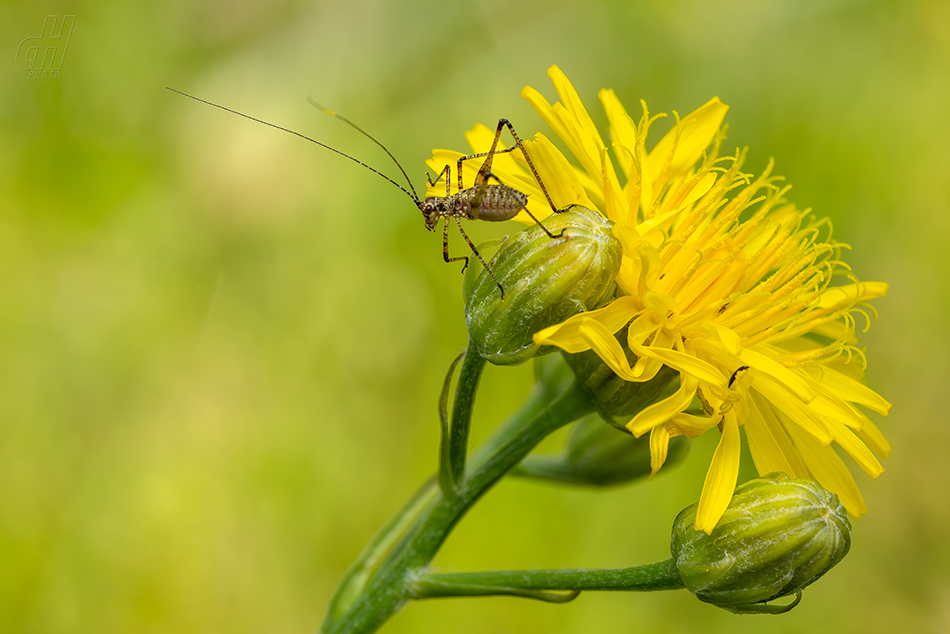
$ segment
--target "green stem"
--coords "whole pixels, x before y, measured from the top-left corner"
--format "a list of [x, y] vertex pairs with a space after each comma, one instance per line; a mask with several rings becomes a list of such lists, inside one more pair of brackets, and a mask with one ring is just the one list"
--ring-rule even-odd
[[451, 460], [450, 438], [452, 437], [447, 407], [451, 382], [455, 369], [464, 356], [464, 351], [451, 363], [444, 380], [439, 402], [440, 431], [439, 471], [438, 476], [440, 487], [444, 496], [449, 497], [456, 495], [456, 483]]
[[558, 368], [564, 376], [540, 376], [537, 369], [546, 362], [536, 360], [536, 380], [529, 394], [516, 411], [500, 424], [472, 455], [469, 466], [472, 471], [480, 470], [489, 458], [498, 452], [501, 447], [507, 443], [511, 436], [518, 433], [520, 429], [531, 421], [553, 402], [565, 395], [568, 390], [575, 387], [573, 373], [563, 364], [554, 366]]
[[478, 352], [474, 344], [470, 340], [468, 348], [465, 352], [454, 401], [449, 440], [449, 461], [451, 468], [452, 482], [457, 486], [464, 478], [474, 400], [478, 386], [486, 361]]
[[[411, 598], [411, 579], [429, 564], [455, 525], [473, 504], [509, 470], [528, 454], [542, 439], [559, 428], [589, 413], [592, 409], [589, 399], [573, 384], [558, 398], [528, 420], [512, 420], [504, 426], [504, 437], [496, 437], [492, 442], [493, 452], [486, 456], [465, 480], [458, 480], [457, 495], [449, 497], [437, 493], [416, 522], [390, 554], [341, 618], [327, 620], [320, 631], [329, 634], [366, 634], [373, 632]], [[476, 384], [482, 364], [470, 363], [466, 357], [460, 384], [466, 375], [466, 365]], [[457, 402], [455, 410], [459, 420], [470, 419], [471, 403], [470, 399], [466, 410], [460, 411]]]
[[[532, 597], [531, 592], [548, 591], [652, 591], [685, 588], [672, 559], [664, 561], [646, 565], [615, 569], [510, 570], [447, 574], [431, 573], [423, 574], [412, 582], [412, 599], [458, 596], [516, 595]], [[548, 594], [534, 597], [547, 600]]]

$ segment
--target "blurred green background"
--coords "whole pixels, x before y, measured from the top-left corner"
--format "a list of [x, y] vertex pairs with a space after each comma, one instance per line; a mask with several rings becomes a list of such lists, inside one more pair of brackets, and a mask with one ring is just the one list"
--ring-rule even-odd
[[[895, 404], [889, 418], [875, 418], [895, 448], [876, 482], [857, 474], [871, 512], [855, 526], [853, 552], [838, 568], [806, 592], [802, 606], [782, 617], [738, 617], [700, 603], [684, 592], [647, 595], [589, 594], [561, 607], [515, 599], [443, 600], [410, 605], [384, 627], [383, 632], [950, 632], [950, 461], [944, 390], [950, 377], [947, 322], [950, 234], [950, 7], [944, 0], [737, 2], [433, 2], [104, 2], [25, 2], [0, 4], [0, 357], [0, 632], [50, 634], [72, 632], [314, 632], [336, 582], [370, 536], [434, 468], [437, 443], [436, 400], [445, 368], [465, 344], [458, 266], [442, 263], [438, 237], [425, 232], [419, 213], [401, 193], [357, 166], [302, 140], [169, 93], [169, 85], [291, 128], [395, 172], [375, 145], [306, 104], [307, 94], [353, 119], [388, 144], [420, 188], [431, 147], [464, 148], [463, 131], [508, 116], [526, 138], [545, 127], [518, 94], [527, 83], [556, 98], [545, 70], [554, 62], [567, 72], [599, 125], [604, 125], [595, 91], [612, 86], [633, 113], [642, 97], [654, 112], [689, 112], [717, 94], [729, 106], [729, 144], [752, 147], [747, 169], [758, 172], [773, 155], [798, 204], [830, 217], [858, 277], [892, 284], [867, 335], [869, 383]], [[597, 493], [515, 481], [502, 483], [459, 525], [435, 563], [442, 569], [633, 565], [666, 557], [672, 517], [697, 498], [716, 438], [696, 441], [686, 463], [649, 483]], [[20, 41], [40, 32], [46, 14], [77, 16], [58, 80], [31, 80], [14, 59]], [[517, 404], [531, 383], [530, 367], [488, 370], [476, 412], [475, 443]], [[517, 227], [470, 225], [479, 241]]]

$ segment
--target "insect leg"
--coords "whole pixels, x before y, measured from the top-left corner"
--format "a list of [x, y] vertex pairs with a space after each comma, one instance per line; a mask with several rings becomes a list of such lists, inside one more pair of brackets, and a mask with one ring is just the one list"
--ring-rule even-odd
[[[469, 263], [469, 258], [465, 256], [459, 256], [450, 258], [448, 252], [448, 220], [446, 220], [443, 231], [443, 258], [446, 263], [450, 263], [456, 261], [464, 260], [465, 264], [463, 266], [462, 272], [465, 271]], [[462, 232], [474, 252], [478, 255], [477, 251], [464, 233]], [[455, 221], [459, 222], [457, 217]], [[459, 227], [461, 231], [461, 226], [459, 223]], [[479, 257], [481, 259], [480, 254]]]
[[[456, 223], [461, 234], [471, 249], [474, 254], [479, 260], [492, 279], [500, 290], [502, 299], [505, 297], [505, 292], [503, 287], [497, 279], [489, 266], [485, 261], [471, 240], [464, 231], [459, 216], [454, 216]], [[448, 257], [447, 250], [447, 242], [444, 242], [445, 254], [446, 259]], [[448, 224], [446, 221], [446, 233], [444, 233], [447, 240], [447, 228]], [[461, 258], [452, 258], [456, 260]], [[468, 258], [466, 258], [466, 267]]]
[[[492, 144], [488, 152], [475, 154], [463, 157], [458, 160], [458, 173], [460, 190], [462, 183], [462, 161], [483, 156], [487, 157], [478, 172], [475, 185], [484, 188], [490, 175], [500, 182], [498, 178], [491, 174], [491, 165], [494, 155], [511, 152], [516, 149], [520, 149], [534, 177], [541, 189], [553, 212], [559, 212], [549, 194], [522, 141], [514, 129], [512, 123], [503, 117], [498, 123]], [[506, 126], [515, 141], [515, 146], [496, 151], [502, 130]], [[524, 211], [532, 218], [551, 239], [563, 236], [563, 230], [556, 235], [551, 233], [538, 218], [537, 218], [525, 207]], [[473, 202], [473, 207], [477, 208], [480, 203], [483, 189], [479, 189]]]
[[[474, 254], [479, 260], [492, 279], [500, 290], [502, 299], [505, 297], [505, 292], [503, 287], [497, 279], [491, 269], [464, 230], [459, 216], [451, 216], [454, 218], [460, 233]], [[448, 248], [448, 217], [446, 217], [443, 227], [443, 258], [446, 263], [450, 263], [456, 261], [464, 260], [465, 264], [463, 265], [462, 272], [464, 272], [469, 264], [469, 258], [464, 256], [449, 257]]]
[[506, 119], [500, 119], [496, 133], [496, 138], [500, 134], [502, 126], [505, 125], [516, 142], [516, 147], [520, 148], [523, 155], [531, 171], [543, 193], [553, 212], [557, 213], [558, 211], [549, 194], [522, 141], [515, 131], [512, 124]]
[[445, 178], [446, 182], [446, 197], [450, 196], [450, 168], [447, 164], [435, 179], [436, 180], [432, 180], [430, 174], [426, 173], [428, 185], [431, 186], [435, 185], [440, 179]]
[[[480, 170], [480, 174], [490, 172], [493, 155], [511, 152], [516, 149], [520, 149], [531, 172], [543, 193], [553, 212], [558, 213], [558, 209], [553, 202], [544, 184], [525, 147], [523, 142], [517, 134], [509, 120], [502, 118], [498, 123], [492, 145], [488, 152], [474, 154], [460, 158], [458, 167], [459, 181], [461, 185], [461, 161], [483, 156], [487, 157]], [[504, 127], [507, 127], [515, 142], [515, 146], [499, 150], [495, 150], [500, 139], [500, 135]]]
[[[492, 160], [495, 154], [499, 154], [511, 152], [518, 148], [518, 145], [496, 151], [500, 139], [500, 135], [504, 124], [507, 120], [501, 118], [491, 146], [488, 152], [459, 157], [457, 163], [458, 185], [460, 193], [464, 189], [462, 165], [463, 161], [475, 158], [487, 157], [477, 172], [473, 186], [469, 189], [468, 204], [470, 218], [477, 218], [488, 184], [489, 176], [504, 185], [499, 179], [491, 173]], [[541, 224], [543, 230], [551, 237], [555, 237]], [[536, 218], [528, 212], [532, 219], [540, 225]]]
[[[464, 190], [462, 165], [463, 161], [484, 156], [487, 157], [477, 173], [472, 189], [476, 190], [473, 197], [469, 198], [469, 206], [471, 210], [470, 217], [477, 217], [483, 196], [487, 186], [494, 154], [499, 141], [504, 119], [500, 119], [491, 147], [488, 152], [460, 157], [457, 162], [457, 183], [459, 192]], [[496, 153], [506, 153], [511, 151], [515, 148], [506, 148]]]

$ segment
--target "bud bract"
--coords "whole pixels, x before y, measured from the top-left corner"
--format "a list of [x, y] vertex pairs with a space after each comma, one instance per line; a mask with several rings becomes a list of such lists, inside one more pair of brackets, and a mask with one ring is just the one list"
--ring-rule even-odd
[[560, 355], [540, 355], [534, 358], [534, 369], [535, 383], [533, 389], [544, 396], [541, 400], [545, 405], [553, 401], [575, 382], [575, 378], [569, 366]]
[[[660, 398], [676, 376], [678, 372], [664, 365], [654, 378], [645, 382], [631, 382], [619, 376], [592, 350], [573, 354], [564, 352], [563, 356], [574, 373], [579, 386], [591, 400], [596, 410], [606, 422], [626, 432], [626, 425], [634, 415]], [[637, 358], [629, 349], [627, 342], [627, 328], [625, 327], [616, 336], [631, 366], [635, 364]]]
[[811, 480], [787, 478], [784, 474], [775, 473], [749, 481], [737, 488], [728, 508], [711, 534], [694, 529], [697, 505], [693, 505], [681, 512], [674, 522], [671, 551], [678, 571], [687, 588], [701, 600], [738, 613], [787, 611], [798, 602], [782, 607], [760, 605], [768, 601], [800, 591], [826, 573], [846, 555], [850, 547], [850, 523], [843, 507], [836, 497]]
[[490, 274], [473, 258], [464, 279], [463, 289], [467, 327], [472, 341], [481, 355], [491, 363], [502, 365], [518, 364], [536, 355], [540, 347], [531, 339], [535, 332], [563, 321], [577, 313], [601, 307], [612, 298], [621, 259], [621, 247], [611, 230], [612, 223], [597, 212], [575, 205], [569, 210], [549, 216], [542, 222], [555, 238], [548, 236], [539, 225], [533, 225], [502, 240], [490, 261], [491, 271], [504, 289], [504, 297]]
[[[619, 430], [605, 423], [599, 415], [592, 414], [576, 422], [562, 454], [553, 455], [529, 455], [519, 466], [514, 473], [518, 475], [573, 484], [595, 486], [611, 486], [630, 482], [651, 474], [651, 459], [648, 437], [635, 438], [625, 430]], [[684, 437], [678, 437], [671, 440], [668, 452], [667, 463], [685, 457], [689, 441]]]

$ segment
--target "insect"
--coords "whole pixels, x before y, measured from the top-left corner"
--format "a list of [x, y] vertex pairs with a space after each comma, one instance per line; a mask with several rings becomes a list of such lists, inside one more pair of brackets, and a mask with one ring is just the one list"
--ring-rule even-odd
[[[432, 186], [444, 178], [446, 182], [446, 195], [419, 198], [406, 172], [391, 152], [379, 141], [345, 117], [325, 108], [308, 97], [310, 103], [325, 113], [346, 123], [381, 147], [394, 162], [410, 186], [408, 190], [388, 176], [344, 152], [297, 132], [169, 87], [167, 89], [195, 100], [274, 128], [293, 134], [334, 152], [360, 165], [388, 181], [409, 196], [421, 212], [428, 230], [435, 231], [439, 221], [443, 218], [443, 258], [445, 262], [464, 261], [463, 272], [470, 262], [467, 256], [450, 257], [448, 251], [448, 220], [453, 218], [463, 238], [499, 288], [503, 300], [505, 296], [505, 290], [462, 227], [461, 219], [480, 220], [492, 222], [510, 220], [523, 209], [551, 239], [562, 238], [563, 231], [553, 235], [527, 208], [527, 195], [501, 182], [490, 170], [494, 156], [520, 149], [531, 171], [553, 212], [558, 212], [523, 143], [510, 122], [502, 117], [499, 121], [490, 151], [460, 157], [457, 162], [458, 191], [451, 195], [451, 181], [450, 166], [446, 166], [434, 180], [427, 175], [428, 184]], [[482, 157], [486, 157], [476, 176], [475, 184], [468, 188], [463, 188], [462, 167], [464, 161]], [[515, 142], [514, 146], [496, 150], [504, 127], [508, 129]], [[494, 179], [499, 184], [489, 184], [489, 179]]]

